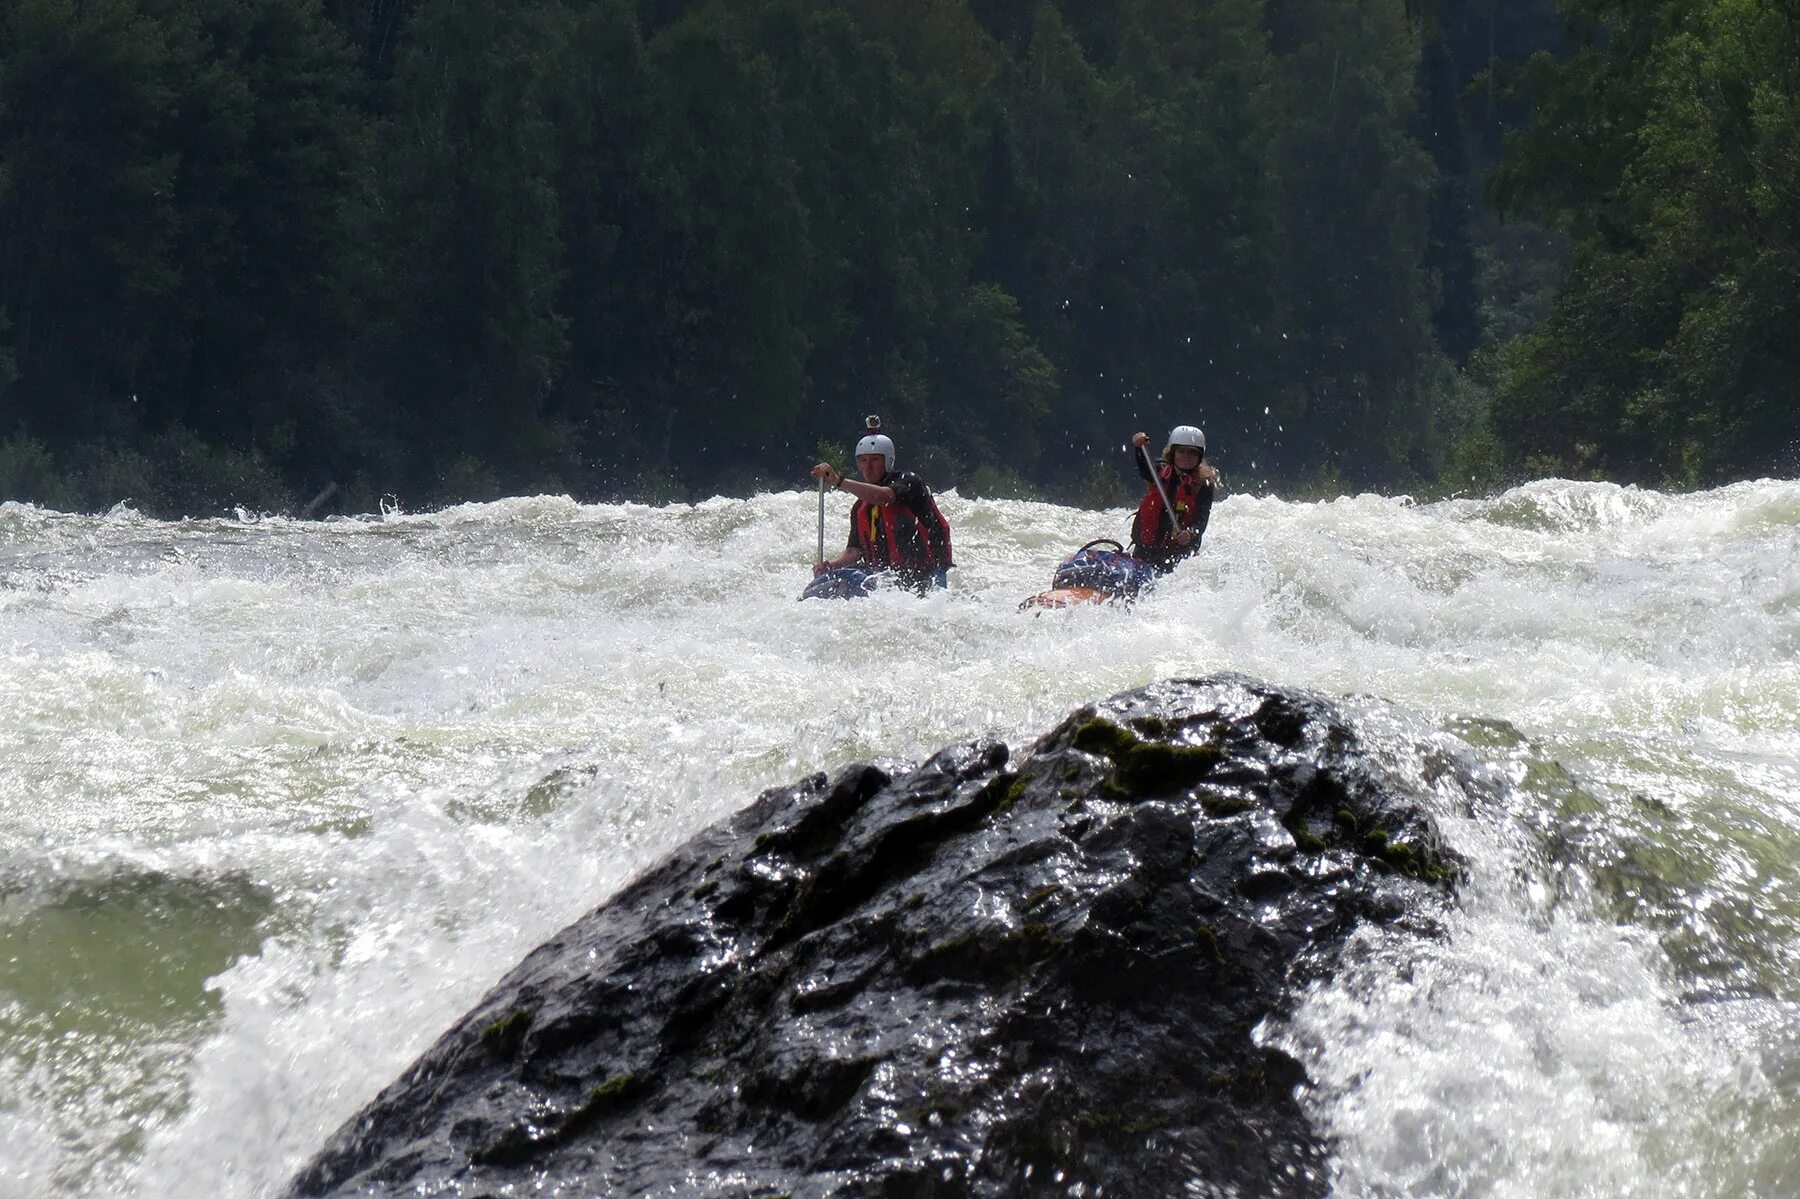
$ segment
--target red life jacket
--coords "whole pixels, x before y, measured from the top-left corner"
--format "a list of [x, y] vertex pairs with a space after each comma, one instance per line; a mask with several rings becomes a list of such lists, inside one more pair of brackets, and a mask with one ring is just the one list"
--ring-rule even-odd
[[1179, 548], [1173, 540], [1177, 531], [1191, 527], [1196, 520], [1202, 483], [1197, 472], [1182, 473], [1167, 465], [1159, 467], [1158, 474], [1169, 491], [1178, 521], [1172, 523], [1164, 521], [1164, 508], [1161, 496], [1154, 484], [1140, 503], [1134, 526], [1133, 539], [1141, 547], [1152, 550], [1174, 550]]
[[950, 528], [933, 499], [926, 498], [927, 512], [922, 516], [899, 502], [879, 505], [859, 499], [852, 511], [852, 523], [857, 545], [870, 568], [928, 572], [952, 566]]

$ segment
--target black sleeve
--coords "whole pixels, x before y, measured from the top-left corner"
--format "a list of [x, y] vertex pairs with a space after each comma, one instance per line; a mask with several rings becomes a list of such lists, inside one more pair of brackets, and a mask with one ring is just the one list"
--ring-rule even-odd
[[1195, 539], [1194, 544], [1197, 549], [1208, 525], [1214, 500], [1215, 490], [1213, 485], [1209, 483], [1200, 489], [1196, 498], [1196, 513], [1191, 528]]
[[1133, 446], [1131, 455], [1141, 479], [1147, 483], [1152, 481], [1154, 476], [1150, 468], [1148, 456], [1146, 452], [1147, 446], [1142, 448]]
[[929, 504], [931, 493], [925, 483], [915, 474], [908, 472], [889, 476], [883, 483], [894, 492], [896, 502], [906, 508], [916, 511]]

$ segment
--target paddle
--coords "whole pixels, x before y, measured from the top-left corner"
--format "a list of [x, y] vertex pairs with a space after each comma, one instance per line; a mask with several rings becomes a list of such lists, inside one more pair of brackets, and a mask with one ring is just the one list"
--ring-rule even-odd
[[1169, 516], [1172, 526], [1179, 532], [1179, 519], [1172, 504], [1158, 472], [1155, 461], [1151, 459], [1146, 445], [1140, 445], [1139, 448], [1150, 470], [1150, 476]]
[[821, 563], [825, 562], [824, 553], [826, 485], [824, 477], [820, 477], [818, 481], [819, 486], [818, 503], [818, 531], [817, 554], [815, 561]]

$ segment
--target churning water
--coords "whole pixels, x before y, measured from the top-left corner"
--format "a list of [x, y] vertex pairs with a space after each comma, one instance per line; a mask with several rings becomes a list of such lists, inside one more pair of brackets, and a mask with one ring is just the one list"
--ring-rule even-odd
[[[1338, 1145], [1341, 1196], [1788, 1196], [1800, 1194], [1800, 484], [1763, 481], [1682, 497], [1593, 484], [1542, 481], [1491, 499], [1425, 504], [1369, 495], [1313, 505], [1234, 495], [1217, 508], [1205, 552], [1132, 609], [1019, 614], [1015, 606], [1081, 541], [1124, 531], [1127, 514], [945, 497], [961, 564], [948, 594], [796, 604], [814, 548], [815, 497], [801, 492], [660, 508], [524, 499], [379, 520], [156, 523], [126, 511], [95, 519], [0, 505], [0, 1196], [265, 1196], [526, 952], [681, 840], [775, 784], [866, 757], [913, 758], [979, 734], [1023, 744], [1080, 703], [1157, 678], [1229, 669], [1338, 696], [1394, 768], [1426, 785], [1472, 876], [1442, 940], [1425, 944], [1371, 932], [1351, 965], [1261, 1034], [1302, 1057], [1316, 1086], [1305, 1098]], [[848, 501], [833, 497], [834, 545]]]

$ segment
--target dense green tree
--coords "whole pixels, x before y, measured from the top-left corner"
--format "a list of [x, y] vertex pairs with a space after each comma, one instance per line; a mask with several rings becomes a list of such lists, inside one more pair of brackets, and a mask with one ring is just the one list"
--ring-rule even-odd
[[650, 329], [669, 315], [660, 287], [658, 229], [666, 214], [679, 210], [680, 174], [671, 158], [660, 79], [649, 62], [632, 0], [598, 0], [571, 11], [546, 64], [546, 115], [560, 136], [554, 178], [564, 259], [556, 310], [563, 319], [569, 348], [566, 366], [547, 398], [548, 412], [572, 435], [564, 467], [571, 486], [587, 478], [602, 478], [619, 493], [639, 487], [648, 454], [666, 463], [664, 439], [671, 427], [653, 391], [663, 370]]
[[674, 319], [659, 328], [658, 405], [689, 448], [698, 441], [767, 453], [772, 435], [785, 430], [803, 395], [809, 337], [803, 320], [812, 256], [795, 162], [777, 112], [776, 78], [767, 58], [741, 37], [720, 9], [663, 30], [650, 45], [651, 58], [664, 80], [664, 118], [672, 127], [669, 157], [676, 171], [677, 207], [645, 261], [661, 278], [656, 281], [664, 311]]
[[808, 320], [815, 332], [809, 352], [807, 384], [813, 403], [794, 414], [807, 424], [789, 426], [788, 435], [802, 442], [820, 426], [850, 434], [869, 411], [883, 411], [913, 432], [914, 452], [957, 458], [941, 401], [945, 388], [967, 394], [966, 387], [942, 372], [956, 368], [931, 362], [933, 339], [961, 308], [978, 233], [966, 215], [974, 196], [980, 131], [970, 112], [971, 98], [991, 83], [998, 57], [960, 3], [865, 3], [848, 14], [820, 4], [771, 4], [754, 23], [753, 37], [769, 50], [777, 79], [783, 137], [793, 156], [812, 257]]
[[965, 465], [998, 464], [1015, 471], [1038, 460], [1042, 451], [1041, 432], [1049, 421], [1057, 389], [1056, 368], [1024, 329], [1017, 300], [995, 284], [972, 285], [943, 322], [933, 342], [932, 378], [936, 381], [935, 411], [964, 414], [955, 424], [959, 441], [957, 459]]
[[[1520, 237], [1477, 209], [1479, 173], [1525, 101], [1470, 87], [1494, 65], [1556, 36], [1548, 0], [1353, 0], [315, 0], [19, 0], [0, 8], [0, 314], [0, 396], [1, 487], [42, 494], [46, 461], [82, 481], [56, 493], [96, 503], [123, 490], [169, 511], [287, 488], [296, 505], [333, 480], [353, 505], [394, 490], [415, 504], [520, 490], [671, 495], [794, 479], [818, 438], [845, 443], [874, 410], [940, 486], [985, 473], [985, 485], [1098, 495], [1125, 432], [1200, 419], [1228, 465], [1277, 482], [1324, 477], [1413, 485], [1440, 470], [1477, 394], [1457, 362], [1529, 322], [1551, 252], [1514, 271]], [[1738, 52], [1716, 37], [1682, 58], [1624, 27], [1602, 0], [1578, 0], [1576, 18], [1608, 34], [1567, 59], [1534, 64], [1517, 93], [1549, 112], [1655, 114], [1649, 67], [1671, 80], [1755, 76], [1767, 38]], [[1735, 396], [1769, 378], [1776, 351], [1733, 359], [1706, 350], [1709, 329], [1738, 347], [1784, 276], [1774, 258], [1700, 319], [1673, 250], [1642, 264], [1582, 259], [1629, 275], [1644, 328], [1687, 330], [1692, 386]], [[1686, 169], [1611, 139], [1613, 158], [1552, 181], [1569, 153], [1541, 131], [1522, 143], [1498, 194], [1560, 211], [1566, 227], [1617, 239], [1623, 182], [1648, 195]], [[1561, 345], [1555, 319], [1496, 361], [1506, 388], [1493, 428], [1520, 443], [1551, 402], [1527, 401], [1535, 345]], [[1760, 221], [1779, 220], [1781, 96], [1755, 90], [1739, 108], [1766, 124]], [[1607, 389], [1590, 385], [1580, 420], [1623, 420]], [[1643, 418], [1646, 439], [1676, 435], [1667, 415]], [[1584, 70], [1605, 75], [1596, 97], [1575, 96]], [[1681, 435], [1746, 435], [1725, 419]], [[1667, 225], [1714, 227], [1711, 208]]]
[[0, 399], [4, 399], [8, 389], [17, 376], [16, 366], [7, 338], [11, 325], [6, 319], [4, 311], [0, 309]]
[[[1161, 423], [1180, 413], [1240, 423], [1244, 412], [1261, 406], [1274, 376], [1257, 369], [1273, 332], [1274, 282], [1266, 264], [1273, 249], [1269, 183], [1259, 144], [1266, 129], [1258, 106], [1269, 66], [1254, 4], [1222, 4], [1201, 20], [1166, 29], [1125, 21], [1101, 23], [1089, 12], [1073, 27], [1054, 8], [1040, 11], [1014, 78], [1008, 121], [994, 139], [981, 224], [993, 232], [985, 268], [1021, 298], [1029, 328], [1061, 369], [1060, 442], [1046, 446], [1054, 473], [1066, 476], [1117, 444], [1132, 425]], [[1090, 60], [1084, 42], [1113, 57], [1104, 63]]]
[[0, 307], [14, 315], [12, 351], [17, 375], [0, 433], [32, 429], [56, 445], [156, 437], [185, 425], [252, 458], [293, 448], [296, 414], [289, 372], [330, 352], [354, 319], [356, 248], [350, 225], [362, 162], [356, 78], [342, 44], [312, 5], [298, 0], [23, 0], [0, 13], [0, 160], [11, 183], [0, 191]]
[[413, 15], [396, 66], [394, 111], [378, 126], [378, 212], [373, 228], [388, 306], [379, 342], [383, 375], [402, 400], [417, 447], [436, 464], [478, 449], [510, 468], [567, 353], [563, 319], [555, 303], [562, 276], [561, 218], [555, 184], [558, 136], [546, 113], [543, 63], [559, 27], [559, 11], [534, 0], [429, 0]]
[[289, 0], [22, 0], [0, 17], [0, 156], [13, 183], [0, 198], [0, 304], [15, 315], [22, 407], [51, 430], [160, 429], [188, 418], [195, 405], [233, 407], [236, 386], [286, 351], [307, 352], [330, 338], [350, 299], [342, 267], [352, 259], [346, 219], [359, 166], [353, 77], [341, 44], [310, 5]]
[[1421, 32], [1416, 137], [1436, 165], [1437, 183], [1431, 206], [1432, 239], [1425, 266], [1436, 283], [1434, 318], [1437, 335], [1447, 353], [1459, 361], [1492, 339], [1497, 302], [1495, 268], [1528, 272], [1541, 264], [1560, 269], [1559, 256], [1542, 252], [1554, 244], [1516, 230], [1500, 231], [1481, 195], [1485, 178], [1498, 158], [1504, 133], [1530, 114], [1505, 101], [1501, 80], [1518, 61], [1561, 44], [1562, 21], [1553, 0], [1416, 0], [1411, 9]]
[[173, 265], [177, 232], [169, 203], [179, 163], [167, 136], [173, 104], [170, 32], [141, 11], [135, 0], [21, 0], [0, 10], [0, 153], [8, 183], [0, 205], [0, 306], [13, 315], [12, 345], [24, 380], [12, 397], [16, 413], [43, 424], [48, 434], [136, 423], [131, 403], [164, 304], [181, 282]]
[[1580, 0], [1567, 6], [1583, 40], [1569, 58], [1535, 60], [1520, 84], [1538, 110], [1531, 127], [1515, 136], [1495, 188], [1509, 207], [1534, 206], [1561, 224], [1575, 240], [1575, 265], [1548, 321], [1511, 344], [1502, 358], [1495, 427], [1527, 466], [1657, 481], [1699, 482], [1759, 471], [1794, 469], [1800, 435], [1800, 355], [1792, 335], [1800, 304], [1800, 9], [1779, 0], [1666, 0], [1642, 5]]

